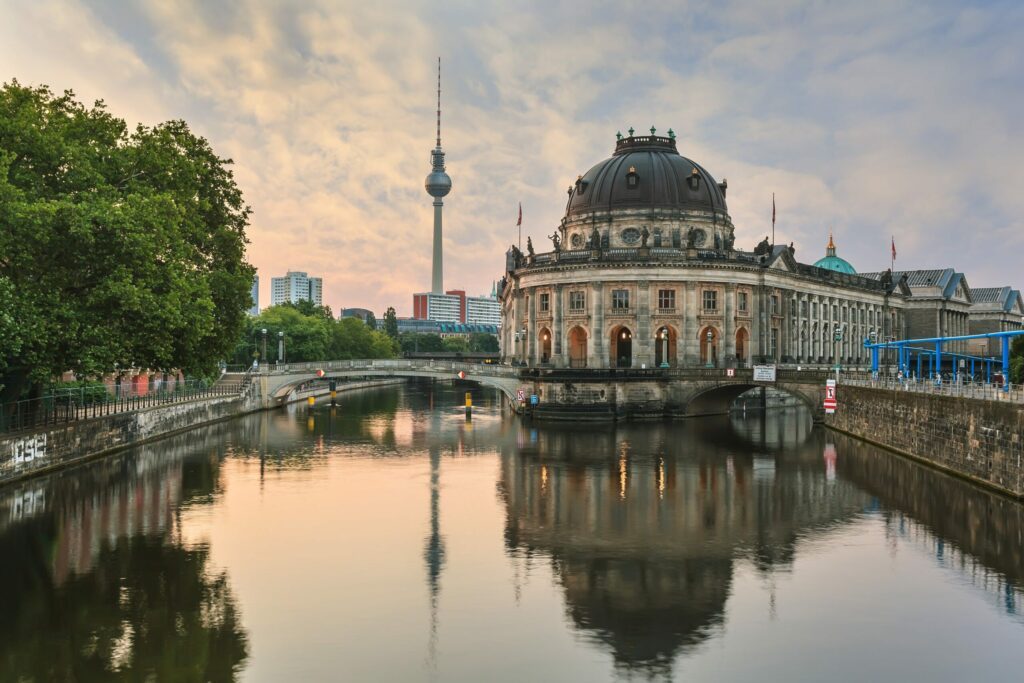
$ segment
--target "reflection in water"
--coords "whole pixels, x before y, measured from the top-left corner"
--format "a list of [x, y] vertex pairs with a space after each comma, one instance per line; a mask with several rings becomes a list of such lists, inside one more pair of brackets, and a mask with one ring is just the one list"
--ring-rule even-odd
[[[548, 663], [598, 651], [612, 659], [620, 677], [680, 675], [681, 661], [697, 662], [712, 640], [726, 649], [737, 630], [769, 640], [794, 624], [782, 622], [816, 594], [799, 559], [826, 559], [851, 540], [869, 551], [849, 556], [864, 562], [850, 570], [893, 574], [870, 553], [875, 539], [942, 571], [923, 594], [939, 603], [962, 585], [972, 602], [993, 607], [1015, 630], [1024, 624], [1024, 506], [843, 436], [815, 428], [802, 408], [672, 423], [570, 426], [537, 425], [502, 416], [494, 394], [480, 391], [471, 423], [462, 415], [462, 389], [428, 384], [341, 395], [340, 406], [295, 406], [224, 423], [0, 492], [0, 680], [229, 680], [245, 676], [278, 681], [257, 664], [272, 644], [309, 623], [323, 625], [323, 637], [295, 639], [275, 654], [292, 662], [326, 661], [325, 668], [359, 680], [482, 679], [499, 670], [511, 681], [536, 678], [536, 651], [509, 654], [508, 669], [474, 669], [464, 662], [494, 662], [483, 642], [528, 643], [529, 633], [552, 631], [537, 603], [565, 605], [553, 627], [583, 636], [561, 650], [551, 644]], [[275, 595], [282, 580], [294, 579], [294, 564], [223, 549], [254, 542], [305, 558], [301, 584]], [[832, 624], [841, 637], [863, 635], [854, 626]], [[373, 667], [357, 672], [349, 666], [362, 655]], [[233, 518], [207, 535], [209, 519]], [[890, 628], [879, 637], [900, 639]]]
[[[619, 665], [664, 671], [677, 656], [721, 629], [736, 559], [746, 559], [767, 576], [791, 563], [799, 539], [824, 531], [855, 517], [871, 500], [848, 483], [828, 480], [819, 450], [807, 449], [767, 457], [750, 452], [749, 444], [766, 431], [757, 423], [727, 437], [729, 421], [708, 419], [681, 425], [645, 424], [582, 430], [551, 427], [532, 432], [528, 445], [504, 449], [500, 487], [508, 510], [506, 540], [510, 550], [549, 555], [564, 592], [569, 616], [578, 628], [610, 646]], [[810, 432], [807, 412], [795, 409], [770, 425], [768, 442], [790, 448]]]
[[19, 488], [0, 491], [0, 650], [0, 680], [109, 680], [112, 675], [133, 680], [231, 680], [247, 653], [246, 639], [226, 574], [208, 565], [209, 548], [182, 546], [176, 515], [181, 505], [209, 499], [217, 492], [219, 447], [229, 430], [222, 427], [197, 435], [182, 436], [45, 479], [31, 480]]

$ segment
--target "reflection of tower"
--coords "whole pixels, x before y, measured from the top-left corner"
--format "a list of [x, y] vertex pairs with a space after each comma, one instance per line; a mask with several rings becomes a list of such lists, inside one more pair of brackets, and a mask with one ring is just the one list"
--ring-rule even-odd
[[[430, 531], [424, 553], [427, 569], [428, 588], [430, 595], [430, 631], [429, 652], [430, 660], [434, 659], [436, 646], [437, 612], [440, 584], [440, 575], [443, 568], [445, 555], [444, 540], [440, 533], [439, 516], [439, 485], [440, 463], [440, 447], [434, 439], [429, 448], [430, 466]], [[432, 430], [435, 440], [440, 431], [440, 422], [438, 412], [432, 411]], [[431, 403], [433, 403], [433, 392], [431, 392]]]
[[431, 291], [436, 294], [444, 294], [443, 285], [442, 226], [442, 211], [443, 203], [442, 198], [450, 192], [452, 184], [451, 179], [445, 171], [444, 159], [445, 155], [441, 146], [440, 119], [441, 112], [440, 105], [440, 76], [440, 56], [438, 62], [438, 91], [437, 126], [436, 145], [431, 155], [432, 171], [425, 179], [425, 188], [428, 194], [434, 198], [433, 258]]

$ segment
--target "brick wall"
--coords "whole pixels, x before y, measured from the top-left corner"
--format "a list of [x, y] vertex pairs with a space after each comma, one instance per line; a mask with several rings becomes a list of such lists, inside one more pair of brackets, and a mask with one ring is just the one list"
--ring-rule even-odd
[[841, 385], [838, 391], [839, 406], [835, 414], [824, 417], [827, 425], [1016, 496], [1024, 498], [1024, 406], [1015, 403], [979, 400]]

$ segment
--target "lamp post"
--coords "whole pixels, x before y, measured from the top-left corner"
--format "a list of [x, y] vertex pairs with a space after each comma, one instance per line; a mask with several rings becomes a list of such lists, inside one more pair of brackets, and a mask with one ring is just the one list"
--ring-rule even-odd
[[279, 343], [278, 356], [278, 361], [280, 365], [286, 363], [285, 356], [285, 345], [284, 332], [280, 330], [278, 334]]
[[667, 328], [662, 328], [659, 334], [660, 336], [662, 348], [662, 361], [660, 365], [661, 368], [669, 368], [670, 366], [668, 361], [669, 353], [669, 336]]
[[267, 353], [266, 349], [267, 341], [267, 334], [268, 330], [265, 328], [261, 328], [262, 338], [262, 352], [261, 356], [263, 359], [265, 365], [267, 362]]
[[709, 328], [706, 335], [707, 345], [707, 350], [706, 365], [705, 367], [709, 368], [713, 368], [714, 366], [712, 355], [713, 349], [713, 337], [714, 339], [713, 331]]
[[838, 385], [840, 368], [839, 345], [843, 338], [843, 331], [841, 325], [836, 324], [834, 330], [834, 349], [835, 367], [836, 381]]

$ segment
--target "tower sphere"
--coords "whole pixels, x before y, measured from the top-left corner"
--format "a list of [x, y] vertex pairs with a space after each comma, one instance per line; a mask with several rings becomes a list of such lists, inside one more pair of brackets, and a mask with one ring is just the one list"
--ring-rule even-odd
[[435, 170], [426, 176], [425, 183], [425, 188], [428, 194], [436, 198], [441, 198], [446, 196], [450, 192], [452, 185], [452, 181], [449, 175], [443, 170]]

